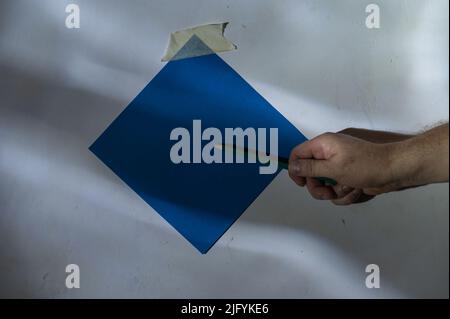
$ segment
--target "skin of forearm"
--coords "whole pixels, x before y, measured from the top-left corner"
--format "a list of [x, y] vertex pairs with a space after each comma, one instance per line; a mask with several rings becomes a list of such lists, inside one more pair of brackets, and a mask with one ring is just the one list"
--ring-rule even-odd
[[390, 178], [394, 180], [400, 187], [408, 187], [433, 183], [444, 182], [448, 182], [449, 176], [449, 148], [448, 124], [441, 125], [426, 132], [407, 139], [403, 141], [386, 144], [388, 151], [390, 162]]
[[340, 133], [348, 135], [368, 141], [374, 143], [392, 143], [406, 140], [415, 136], [415, 135], [404, 134], [391, 132], [364, 129], [360, 128], [348, 128], [340, 131]]

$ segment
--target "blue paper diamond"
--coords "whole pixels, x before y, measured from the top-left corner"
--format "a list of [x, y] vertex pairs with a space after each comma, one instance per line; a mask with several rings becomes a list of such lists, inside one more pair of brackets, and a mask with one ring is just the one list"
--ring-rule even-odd
[[278, 128], [279, 140], [279, 154], [287, 158], [292, 147], [307, 140], [302, 134], [260, 95], [235, 71], [218, 56], [212, 54], [178, 60], [169, 62], [148, 84], [92, 145], [89, 149], [202, 253], [206, 253], [274, 178], [276, 174], [270, 175], [259, 175], [260, 164], [204, 164], [173, 164], [169, 156], [171, 147], [175, 142], [169, 139], [171, 131], [177, 127], [191, 128], [193, 120], [200, 119], [203, 128], [215, 127], [224, 132], [225, 128]]

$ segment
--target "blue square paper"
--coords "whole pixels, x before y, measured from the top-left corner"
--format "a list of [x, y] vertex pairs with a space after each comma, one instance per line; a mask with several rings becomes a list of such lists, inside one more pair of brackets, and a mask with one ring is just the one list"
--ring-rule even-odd
[[224, 128], [268, 128], [278, 128], [279, 140], [279, 155], [287, 157], [294, 146], [306, 140], [304, 136], [260, 95], [235, 71], [216, 54], [202, 56], [168, 62], [161, 70], [91, 146], [90, 150], [194, 246], [202, 253], [206, 253], [212, 246], [258, 196], [277, 174], [263, 175], [259, 174], [260, 164], [204, 164], [173, 164], [169, 157], [170, 149], [175, 142], [169, 139], [171, 131], [177, 127], [184, 127], [191, 131], [193, 120], [201, 120], [202, 128], [215, 127], [221, 130], [224, 136]]

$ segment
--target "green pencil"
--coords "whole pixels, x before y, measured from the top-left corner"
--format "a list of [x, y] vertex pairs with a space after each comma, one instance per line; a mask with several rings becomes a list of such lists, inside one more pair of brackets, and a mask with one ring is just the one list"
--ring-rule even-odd
[[[238, 146], [234, 144], [216, 144], [215, 147], [222, 150], [229, 151], [238, 152], [242, 154], [247, 155], [250, 153], [257, 155], [261, 155], [265, 157], [278, 162], [278, 166], [283, 169], [288, 169], [289, 160], [286, 158], [280, 156], [276, 156], [264, 154], [255, 150], [244, 147]], [[331, 186], [338, 185], [336, 181], [330, 178], [324, 177], [316, 177], [321, 183], [328, 186], [333, 185]]]

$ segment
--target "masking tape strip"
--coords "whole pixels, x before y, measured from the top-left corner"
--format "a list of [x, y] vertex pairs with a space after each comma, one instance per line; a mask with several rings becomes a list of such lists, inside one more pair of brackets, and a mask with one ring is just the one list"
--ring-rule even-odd
[[225, 23], [208, 24], [182, 30], [171, 33], [170, 37], [170, 41], [165, 54], [162, 60], [163, 62], [168, 61], [210, 54], [213, 53], [224, 52], [237, 49], [237, 46], [224, 37], [224, 32], [229, 22], [223, 22]]

